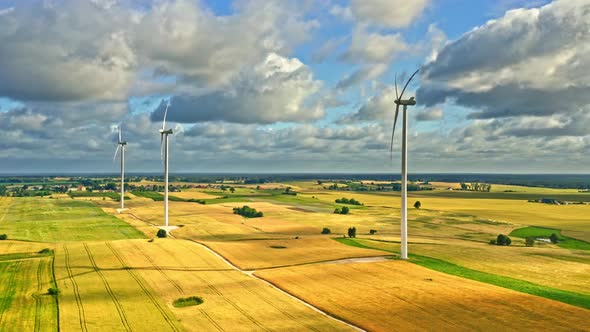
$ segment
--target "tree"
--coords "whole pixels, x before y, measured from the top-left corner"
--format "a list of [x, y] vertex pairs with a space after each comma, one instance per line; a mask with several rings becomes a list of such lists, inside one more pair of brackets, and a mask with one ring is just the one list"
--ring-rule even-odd
[[163, 238], [167, 237], [167, 233], [166, 230], [162, 229], [159, 229], [157, 232], [156, 236], [159, 238]]
[[354, 227], [352, 227], [348, 229], [348, 235], [351, 239], [352, 238], [356, 237], [356, 228]]
[[323, 228], [321, 234], [330, 234], [331, 232], [332, 231], [328, 228]]
[[525, 246], [528, 247], [532, 247], [534, 246], [535, 238], [535, 237], [530, 236], [525, 238]]
[[416, 201], [414, 205], [414, 206], [416, 209], [420, 209], [421, 207], [421, 203], [420, 201]]
[[502, 234], [499, 234], [496, 240], [496, 244], [500, 246], [508, 246], [511, 244], [511, 240], [509, 237]]
[[377, 233], [377, 230], [373, 229], [370, 229], [370, 234], [373, 235]]
[[235, 188], [234, 187], [230, 187], [230, 192], [233, 193], [235, 192]]
[[550, 237], [549, 236], [550, 241], [554, 244], [557, 244], [559, 242], [559, 238], [557, 234], [556, 233], [552, 233]]
[[349, 208], [347, 206], [343, 206], [341, 210], [341, 214], [348, 214], [349, 212]]
[[341, 208], [336, 208], [333, 213], [336, 214], [341, 214]]
[[6, 240], [7, 239], [7, 235], [5, 234], [0, 234], [0, 240]]

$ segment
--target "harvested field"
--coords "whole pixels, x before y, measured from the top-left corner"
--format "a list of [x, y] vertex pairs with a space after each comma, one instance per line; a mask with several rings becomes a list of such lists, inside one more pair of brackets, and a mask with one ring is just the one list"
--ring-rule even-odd
[[329, 238], [328, 237], [307, 237], [296, 239], [292, 238], [288, 239], [272, 240], [251, 240], [224, 242], [203, 242], [209, 247], [223, 256], [237, 266], [245, 270], [252, 270], [272, 267], [287, 266], [350, 258], [369, 257], [391, 255], [391, 253], [376, 250], [364, 249], [343, 245]]
[[[586, 325], [589, 311], [562, 303], [444, 274], [401, 261], [379, 263], [325, 264], [301, 266], [258, 271], [255, 274], [327, 311], [335, 315], [371, 331], [417, 330], [445, 330], [464, 331], [483, 330], [496, 331], [499, 326], [516, 326], [523, 330], [536, 330], [541, 322], [555, 331], [568, 331], [577, 330]], [[329, 298], [323, 294], [330, 294]]]

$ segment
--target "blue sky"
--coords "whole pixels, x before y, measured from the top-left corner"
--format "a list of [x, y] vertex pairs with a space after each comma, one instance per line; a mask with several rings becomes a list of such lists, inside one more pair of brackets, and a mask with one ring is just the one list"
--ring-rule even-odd
[[388, 157], [394, 107], [394, 75], [404, 78], [419, 66], [422, 70], [407, 92], [417, 97], [418, 105], [410, 110], [410, 169], [415, 172], [555, 172], [584, 173], [590, 171], [587, 154], [590, 138], [585, 128], [590, 125], [588, 88], [590, 84], [589, 36], [590, 2], [586, 0], [538, 1], [397, 0], [219, 1], [173, 0], [69, 0], [23, 1], [1, 0], [0, 11], [0, 127], [0, 173], [37, 172], [112, 172], [117, 170], [112, 161], [117, 125], [122, 125], [128, 145], [128, 170], [140, 172], [160, 170], [158, 129], [167, 99], [171, 102], [168, 122], [176, 131], [171, 143], [172, 172], [398, 172], [400, 137], [396, 135], [393, 167]]

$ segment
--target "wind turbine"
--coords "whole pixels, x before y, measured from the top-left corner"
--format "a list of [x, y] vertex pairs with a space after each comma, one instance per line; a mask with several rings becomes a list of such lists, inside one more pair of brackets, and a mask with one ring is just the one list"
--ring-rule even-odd
[[[164, 162], [165, 184], [165, 204], [164, 209], [165, 227], [165, 231], [168, 232], [168, 228], [169, 224], [168, 219], [168, 168], [169, 158], [168, 154], [169, 140], [169, 135], [173, 134], [173, 129], [165, 129], [166, 123], [166, 118], [169, 106], [170, 106], [170, 100], [168, 100], [163, 119], [162, 129], [159, 130], [161, 137], [161, 158]], [[162, 153], [162, 148], [163, 150], [163, 156]]]
[[397, 82], [397, 74], [395, 78], [395, 87], [396, 97], [395, 101], [396, 107], [393, 127], [392, 132], [390, 151], [392, 158], [393, 148], [393, 142], [395, 130], [399, 113], [399, 106], [403, 105], [403, 117], [402, 140], [401, 178], [402, 182], [401, 195], [401, 259], [408, 259], [407, 240], [407, 129], [408, 125], [407, 110], [407, 106], [412, 106], [417, 105], [414, 96], [404, 101], [402, 98], [405, 91], [410, 82], [419, 71], [419, 68], [409, 78], [399, 96], [398, 97]]
[[121, 208], [117, 210], [120, 212], [124, 210], [125, 210], [124, 203], [124, 181], [125, 151], [125, 147], [127, 143], [126, 141], [122, 141], [122, 132], [121, 125], [119, 125], [118, 130], [118, 139], [117, 148], [114, 155], [113, 159], [113, 163], [116, 159], [119, 148], [121, 149], [121, 200], [120, 198], [121, 204]]

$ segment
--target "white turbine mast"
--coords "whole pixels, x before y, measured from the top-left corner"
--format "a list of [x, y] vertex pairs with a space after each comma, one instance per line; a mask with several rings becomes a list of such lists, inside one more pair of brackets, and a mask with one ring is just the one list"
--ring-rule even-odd
[[402, 99], [404, 93], [407, 87], [419, 70], [418, 68], [410, 77], [402, 90], [400, 95], [398, 95], [397, 82], [397, 74], [395, 78], [395, 87], [396, 97], [395, 101], [396, 107], [390, 147], [391, 158], [393, 158], [393, 144], [395, 129], [399, 112], [399, 106], [403, 105], [403, 117], [402, 140], [401, 180], [402, 181], [401, 196], [401, 259], [408, 259], [407, 240], [407, 149], [408, 120], [407, 113], [407, 106], [412, 106], [416, 105], [415, 97], [411, 97], [406, 100]]
[[169, 135], [173, 134], [173, 129], [166, 129], [166, 118], [167, 114], [170, 104], [170, 100], [168, 100], [167, 105], [165, 109], [163, 120], [162, 129], [159, 130], [161, 137], [161, 148], [160, 146], [161, 158], [164, 163], [165, 188], [164, 211], [165, 230], [168, 234], [169, 229], [168, 208], [168, 178], [169, 170], [168, 172], [169, 159], [169, 155], [168, 151], [169, 145]]
[[113, 162], [115, 161], [119, 150], [120, 148], [121, 152], [121, 200], [120, 198], [121, 204], [121, 208], [117, 210], [120, 212], [125, 210], [124, 201], [124, 174], [125, 168], [124, 170], [125, 164], [125, 147], [127, 144], [127, 142], [122, 140], [122, 129], [120, 124], [118, 127], [118, 141], [116, 150], [113, 158]]

